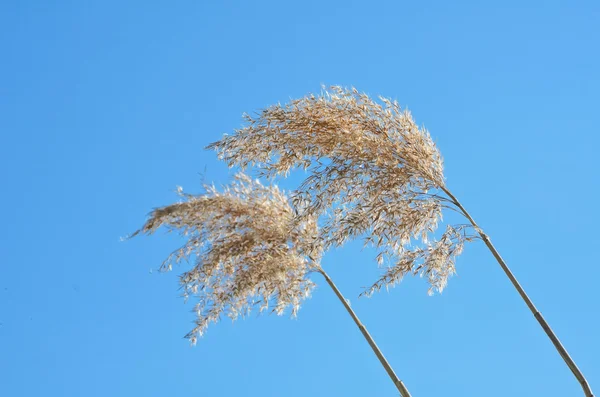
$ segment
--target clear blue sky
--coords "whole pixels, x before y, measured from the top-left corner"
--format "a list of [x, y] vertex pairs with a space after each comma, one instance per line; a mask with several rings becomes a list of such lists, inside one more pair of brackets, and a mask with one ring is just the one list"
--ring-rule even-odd
[[[199, 189], [201, 172], [209, 182], [227, 183], [230, 171], [202, 147], [241, 125], [241, 114], [320, 89], [321, 84], [353, 85], [368, 94], [390, 96], [411, 109], [415, 119], [430, 130], [445, 158], [447, 183], [482, 225], [596, 390], [600, 394], [600, 334], [598, 232], [600, 89], [600, 4], [595, 1], [512, 1], [494, 2], [404, 1], [289, 1], [194, 1], [3, 1], [0, 7], [0, 155], [3, 219], [0, 235], [0, 396], [394, 396], [396, 391], [351, 320], [323, 281], [296, 318], [265, 316], [214, 325], [193, 349], [183, 338], [194, 317], [178, 295], [176, 274], [151, 272], [179, 241], [163, 235], [123, 242], [118, 239], [140, 226], [151, 208], [173, 202], [177, 184], [192, 192]], [[357, 296], [378, 274], [372, 251], [361, 251], [356, 243], [326, 255], [325, 265], [414, 396], [579, 396], [579, 386], [488, 252], [480, 243], [469, 246], [458, 262], [458, 272], [442, 295], [428, 296], [425, 280], [411, 277], [390, 292], [359, 300]]]

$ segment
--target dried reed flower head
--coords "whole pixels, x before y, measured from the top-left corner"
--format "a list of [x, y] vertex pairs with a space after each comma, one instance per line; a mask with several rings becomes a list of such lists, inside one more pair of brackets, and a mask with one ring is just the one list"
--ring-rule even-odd
[[161, 270], [171, 270], [174, 263], [194, 258], [195, 266], [180, 276], [180, 282], [184, 290], [184, 296], [194, 295], [198, 299], [194, 310], [197, 314], [196, 326], [187, 336], [194, 344], [211, 322], [217, 322], [223, 313], [234, 319], [249, 312], [257, 304], [262, 312], [272, 306], [274, 312], [280, 315], [290, 306], [295, 317], [302, 300], [309, 296], [314, 284], [308, 278], [310, 271], [318, 267], [317, 261], [320, 256], [320, 248], [316, 240], [318, 233], [317, 224], [314, 218], [297, 220], [284, 192], [274, 186], [265, 186], [243, 174], [238, 174], [232, 184], [221, 192], [210, 186], [205, 186], [205, 193], [197, 196], [185, 194], [180, 190], [183, 202], [155, 209], [143, 227], [131, 236], [141, 233], [152, 234], [161, 226], [180, 232], [186, 239], [185, 244], [173, 253], [162, 263]]
[[[438, 242], [428, 243], [428, 235], [434, 233], [448, 200], [437, 194], [444, 186], [443, 163], [440, 154], [426, 129], [418, 127], [409, 112], [401, 109], [397, 102], [381, 97], [381, 104], [354, 89], [332, 87], [318, 96], [312, 94], [284, 105], [279, 104], [266, 108], [255, 116], [244, 115], [247, 125], [207, 147], [217, 151], [220, 158], [232, 166], [256, 166], [265, 176], [287, 175], [292, 169], [302, 167], [310, 173], [293, 197], [293, 203], [301, 219], [307, 216], [320, 216], [324, 223], [320, 233], [325, 247], [341, 245], [349, 239], [365, 236], [365, 243], [376, 246], [379, 250], [378, 263], [395, 262], [394, 266], [370, 291], [395, 283], [405, 274], [412, 272], [428, 276], [432, 290], [443, 290], [448, 277], [454, 270], [452, 257], [456, 254], [463, 238], [448, 230]], [[426, 247], [408, 251], [409, 245], [419, 242]]]

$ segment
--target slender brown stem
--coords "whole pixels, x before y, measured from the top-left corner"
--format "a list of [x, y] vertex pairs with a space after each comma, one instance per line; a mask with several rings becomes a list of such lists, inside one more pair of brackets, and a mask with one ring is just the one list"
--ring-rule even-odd
[[317, 271], [321, 273], [346, 309], [365, 338], [369, 344], [391, 379], [399, 391], [402, 397], [411, 397], [409, 392], [401, 380], [397, 376], [388, 362], [365, 327], [361, 322], [344, 297], [328, 275], [324, 270], [320, 269]]
[[491, 242], [489, 238], [477, 224], [467, 211], [450, 191], [443, 187], [442, 189], [474, 227], [505, 273], [508, 277], [515, 288], [547, 335], [554, 345], [556, 349], [576, 378], [580, 384], [586, 397], [593, 397], [592, 391], [586, 379], [551, 328], [528, 296], [502, 258], [499, 253]]

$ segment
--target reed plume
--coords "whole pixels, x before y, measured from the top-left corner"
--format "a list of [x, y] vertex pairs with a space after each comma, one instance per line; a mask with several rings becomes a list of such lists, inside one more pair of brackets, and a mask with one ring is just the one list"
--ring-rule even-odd
[[[341, 245], [348, 240], [362, 237], [367, 245], [374, 245], [378, 251], [377, 260], [379, 264], [388, 264], [387, 270], [365, 293], [370, 294], [384, 287], [393, 286], [407, 274], [419, 274], [427, 276], [430, 286], [429, 292], [442, 291], [448, 279], [455, 271], [455, 257], [461, 253], [466, 242], [481, 239], [492, 253], [583, 388], [586, 397], [593, 395], [582, 374], [500, 256], [488, 237], [447, 187], [443, 173], [442, 157], [427, 131], [416, 124], [408, 111], [401, 109], [397, 102], [382, 98], [378, 102], [354, 89], [332, 87], [318, 95], [310, 95], [282, 104], [271, 106], [254, 115], [244, 115], [246, 126], [207, 147], [217, 151], [219, 157], [231, 166], [254, 167], [267, 177], [286, 176], [295, 168], [303, 168], [310, 173], [292, 197], [298, 219], [317, 217], [323, 225], [319, 235], [324, 248]], [[445, 232], [437, 240], [435, 234], [444, 209], [455, 210], [469, 221], [463, 225], [448, 225]]]
[[168, 256], [161, 266], [161, 270], [172, 270], [174, 264], [184, 261], [194, 263], [191, 269], [181, 274], [179, 279], [186, 298], [192, 296], [198, 300], [195, 309], [197, 317], [195, 326], [186, 336], [194, 345], [210, 323], [218, 322], [223, 315], [235, 319], [248, 313], [257, 305], [260, 312], [270, 309], [281, 316], [288, 308], [295, 317], [303, 300], [309, 297], [315, 285], [310, 278], [311, 273], [321, 274], [350, 315], [402, 396], [410, 397], [408, 390], [397, 376], [364, 326], [334, 283], [320, 265], [323, 247], [320, 241], [316, 217], [308, 215], [301, 219], [297, 217], [287, 195], [275, 185], [265, 186], [240, 172], [231, 184], [220, 192], [213, 186], [204, 186], [205, 192], [199, 195], [188, 195], [179, 189], [182, 202], [155, 209], [143, 227], [131, 235], [152, 234], [162, 227], [179, 232], [186, 240], [184, 245]]
[[171, 270], [173, 265], [184, 260], [194, 259], [194, 266], [180, 275], [179, 280], [185, 296], [197, 296], [195, 311], [197, 315], [196, 326], [185, 336], [195, 343], [211, 322], [217, 322], [223, 314], [233, 319], [246, 314], [255, 306], [261, 311], [271, 309], [280, 316], [289, 308], [295, 317], [302, 301], [309, 296], [314, 284], [308, 277], [310, 272], [318, 268], [317, 262], [320, 252], [316, 241], [317, 227], [314, 219], [307, 218], [301, 222], [295, 222], [293, 212], [284, 193], [275, 186], [265, 186], [243, 174], [238, 174], [232, 184], [220, 192], [213, 186], [205, 186], [206, 193], [197, 196], [181, 193], [182, 202], [155, 209], [143, 227], [131, 236], [141, 233], [152, 234], [162, 226], [179, 232], [186, 240], [185, 244], [168, 256], [161, 266], [161, 270]]
[[[231, 166], [256, 166], [264, 176], [286, 175], [294, 168], [302, 167], [311, 173], [292, 197], [300, 219], [309, 216], [318, 216], [322, 219], [321, 241], [325, 248], [341, 245], [349, 239], [364, 236], [365, 244], [377, 246], [378, 250], [378, 264], [395, 263], [366, 293], [370, 293], [383, 287], [393, 285], [409, 273], [426, 275], [431, 286], [430, 292], [443, 290], [449, 277], [454, 271], [454, 259], [462, 250], [464, 243], [477, 237], [465, 226], [450, 226], [438, 241], [430, 242], [441, 218], [443, 208], [449, 205], [449, 200], [438, 194], [444, 186], [443, 165], [441, 156], [427, 131], [417, 126], [409, 112], [401, 109], [398, 103], [382, 98], [382, 105], [355, 90], [333, 87], [319, 96], [311, 95], [283, 105], [279, 104], [265, 109], [255, 117], [244, 115], [247, 126], [207, 147], [218, 152], [219, 157]], [[417, 242], [423, 243], [415, 249], [410, 247]]]

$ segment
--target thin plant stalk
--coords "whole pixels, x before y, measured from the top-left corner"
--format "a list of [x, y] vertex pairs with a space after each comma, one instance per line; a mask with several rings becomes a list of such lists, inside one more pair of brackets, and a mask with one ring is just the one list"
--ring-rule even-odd
[[473, 226], [517, 291], [544, 331], [552, 342], [556, 349], [580, 384], [586, 397], [593, 397], [593, 393], [586, 379], [552, 329], [541, 314], [537, 309], [534, 304], [491, 242], [488, 236], [483, 231], [454, 195], [446, 188], [442, 189]]
[[408, 390], [401, 380], [400, 380], [367, 330], [355, 313], [339, 290], [325, 271], [321, 267], [317, 271], [323, 276], [338, 298], [352, 318], [384, 368], [392, 381], [399, 391], [402, 397], [411, 397], [411, 396]]

